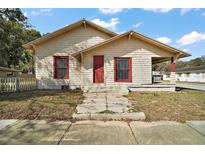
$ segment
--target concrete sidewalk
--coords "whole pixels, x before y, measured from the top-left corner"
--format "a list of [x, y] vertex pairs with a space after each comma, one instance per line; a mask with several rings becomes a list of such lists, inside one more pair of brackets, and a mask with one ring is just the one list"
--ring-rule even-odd
[[187, 89], [197, 90], [201, 91], [205, 91], [205, 84], [195, 84], [191, 83], [193, 84], [185, 83], [177, 83], [176, 87], [178, 88]]
[[203, 130], [205, 127], [205, 123], [191, 122], [192, 126], [185, 124], [174, 122], [167, 121], [151, 122], [152, 123], [135, 121], [129, 123], [121, 121], [109, 121], [105, 122], [101, 121], [78, 121], [74, 123], [69, 122], [65, 121], [49, 122], [42, 120], [19, 120], [12, 123], [10, 121], [6, 127], [5, 122], [0, 121], [0, 127], [2, 122], [5, 125], [1, 127], [0, 134], [0, 144], [116, 144], [171, 144], [205, 144], [205, 134], [195, 129]]

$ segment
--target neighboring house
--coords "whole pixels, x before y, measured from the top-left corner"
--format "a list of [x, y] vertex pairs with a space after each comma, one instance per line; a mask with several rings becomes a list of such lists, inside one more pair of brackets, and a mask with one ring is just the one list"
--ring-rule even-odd
[[0, 77], [5, 77], [12, 76], [16, 77], [14, 76], [18, 76], [22, 73], [21, 72], [20, 70], [12, 69], [5, 67], [0, 66]]
[[190, 56], [189, 54], [164, 44], [133, 31], [129, 31], [120, 35], [106, 29], [86, 20], [82, 20], [80, 21], [30, 42], [24, 45], [25, 48], [33, 50], [35, 53], [35, 74], [38, 81], [38, 89], [59, 89], [68, 84], [72, 89], [75, 88], [90, 89], [94, 87], [110, 87], [114, 89], [121, 89], [143, 85], [152, 85], [152, 64], [170, 60], [171, 61], [172, 75], [174, 77], [175, 59]]
[[197, 82], [205, 82], [205, 65], [201, 65], [201, 66], [192, 67], [188, 68], [184, 68], [176, 69], [176, 80], [179, 81]]
[[[166, 81], [170, 81], [170, 72], [167, 72], [163, 73], [163, 80]], [[176, 77], [175, 75], [175, 79], [176, 81]]]
[[[175, 79], [178, 81], [196, 82], [205, 82], [205, 65], [201, 65], [201, 66], [192, 67], [182, 68], [176, 69]], [[163, 75], [163, 80], [170, 80], [170, 72], [169, 74], [168, 72]]]

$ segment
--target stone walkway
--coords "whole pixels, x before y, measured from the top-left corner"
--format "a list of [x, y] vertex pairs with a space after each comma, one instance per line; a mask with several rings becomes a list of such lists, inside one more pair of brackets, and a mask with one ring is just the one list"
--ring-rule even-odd
[[[179, 123], [170, 121], [148, 122], [144, 122], [134, 121], [129, 123], [121, 121], [105, 121], [107, 122], [99, 121], [78, 121], [74, 123], [67, 121], [60, 121], [52, 122], [41, 120], [28, 120], [8, 121], [8, 122], [0, 120], [0, 127], [2, 123], [4, 126], [4, 128], [0, 129], [0, 144], [82, 144], [111, 144], [115, 145], [124, 144], [201, 144], [205, 145], [205, 135], [202, 130], [205, 128], [205, 122], [188, 122], [192, 124], [192, 127], [191, 127], [185, 123]], [[5, 124], [6, 123], [9, 125], [5, 126]]]
[[82, 104], [79, 104], [76, 109], [77, 109], [77, 113], [74, 113], [73, 116], [74, 119], [89, 120], [89, 119], [98, 120], [119, 120], [123, 119], [140, 120], [144, 120], [145, 116], [143, 112], [140, 112], [130, 113], [129, 110], [132, 107], [131, 104], [126, 97], [123, 96], [124, 93], [103, 92], [97, 92], [99, 93], [84, 93], [85, 98]]
[[129, 103], [127, 98], [123, 97], [122, 94], [118, 93], [84, 93], [85, 99], [84, 98], [83, 104], [78, 105], [77, 108], [77, 112], [78, 114], [91, 113], [101, 113], [105, 111], [108, 111], [118, 113], [123, 113], [128, 111], [131, 106], [131, 103]]

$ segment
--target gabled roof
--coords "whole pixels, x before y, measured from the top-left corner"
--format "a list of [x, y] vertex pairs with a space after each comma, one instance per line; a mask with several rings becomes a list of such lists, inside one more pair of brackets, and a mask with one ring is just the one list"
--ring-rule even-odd
[[23, 45], [24, 48], [28, 48], [28, 49], [32, 48], [32, 45], [37, 45], [46, 41], [54, 37], [61, 35], [66, 32], [76, 28], [80, 26], [85, 24], [90, 26], [109, 35], [112, 37], [117, 35], [117, 34], [109, 30], [102, 27], [91, 22], [84, 19], [81, 20], [65, 27], [51, 33], [45, 35], [37, 39], [27, 43]]
[[112, 42], [125, 36], [131, 35], [131, 37], [134, 37], [146, 42], [150, 44], [166, 50], [167, 51], [168, 51], [175, 54], [180, 54], [179, 58], [181, 58], [191, 56], [191, 55], [183, 51], [177, 49], [166, 44], [160, 42], [156, 40], [150, 38], [146, 36], [141, 34], [134, 31], [129, 31], [127, 32], [126, 32], [120, 35], [115, 36], [111, 38], [100, 43], [90, 47], [78, 52], [73, 54], [75, 56], [83, 52], [87, 52], [88, 51], [102, 46]]

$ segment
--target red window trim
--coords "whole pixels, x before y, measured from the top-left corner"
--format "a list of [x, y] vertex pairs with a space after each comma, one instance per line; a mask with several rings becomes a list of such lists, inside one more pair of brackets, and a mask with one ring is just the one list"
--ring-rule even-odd
[[[132, 82], [132, 58], [130, 57], [114, 57], [114, 82]], [[117, 62], [116, 64], [117, 59], [128, 59], [128, 65], [130, 72], [129, 70], [128, 79], [126, 80], [117, 80], [116, 77], [116, 69], [117, 71], [116, 66]]]
[[[69, 79], [69, 56], [53, 56], [53, 78], [56, 79]], [[66, 59], [67, 61], [67, 65], [66, 70], [67, 68], [66, 77], [64, 78], [57, 78], [56, 75], [56, 59], [59, 59], [57, 58], [62, 59]]]

